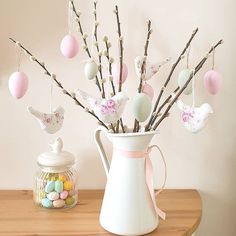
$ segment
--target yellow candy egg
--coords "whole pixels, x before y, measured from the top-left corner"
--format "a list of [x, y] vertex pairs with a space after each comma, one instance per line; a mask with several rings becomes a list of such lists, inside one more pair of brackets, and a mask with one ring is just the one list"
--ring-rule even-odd
[[73, 183], [70, 181], [65, 181], [64, 184], [64, 190], [70, 191], [73, 187]]
[[75, 201], [76, 200], [72, 197], [68, 197], [68, 199], [67, 197], [65, 201], [66, 205], [73, 205]]
[[59, 180], [63, 182], [65, 182], [67, 179], [65, 175], [60, 174], [59, 176]]

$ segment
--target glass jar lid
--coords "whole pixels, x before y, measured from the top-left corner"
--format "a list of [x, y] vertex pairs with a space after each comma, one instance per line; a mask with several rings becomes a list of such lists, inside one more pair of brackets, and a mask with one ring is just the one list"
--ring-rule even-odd
[[62, 150], [63, 146], [63, 142], [61, 138], [57, 138], [54, 142], [49, 144], [52, 150], [48, 152], [45, 152], [39, 155], [38, 158], [38, 164], [43, 167], [57, 169], [57, 168], [62, 169], [72, 166], [75, 162], [75, 157], [71, 153]]

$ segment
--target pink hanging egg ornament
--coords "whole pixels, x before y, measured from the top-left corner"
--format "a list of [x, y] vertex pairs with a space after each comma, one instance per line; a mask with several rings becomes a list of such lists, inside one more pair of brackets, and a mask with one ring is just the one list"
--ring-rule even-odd
[[149, 96], [151, 100], [153, 99], [154, 95], [154, 88], [153, 90], [152, 86], [145, 82], [142, 87], [142, 92]]
[[[112, 74], [114, 81], [118, 84], [119, 84], [120, 76], [120, 64], [118, 63], [114, 63], [112, 67]], [[126, 81], [128, 74], [128, 68], [126, 64], [124, 63], [123, 62], [122, 71], [122, 81], [121, 79], [122, 84]]]
[[76, 56], [79, 50], [79, 46], [77, 40], [73, 35], [69, 34], [67, 34], [62, 40], [60, 45], [60, 49], [63, 56], [70, 59]]
[[9, 87], [9, 90], [12, 96], [18, 99], [22, 98], [25, 94], [28, 88], [28, 78], [26, 74], [22, 72], [13, 72], [9, 78], [9, 84], [8, 82]]
[[221, 77], [221, 76], [217, 71], [213, 70], [210, 70], [206, 72], [204, 76], [204, 85], [206, 89], [210, 94], [214, 95], [218, 93], [222, 82]]

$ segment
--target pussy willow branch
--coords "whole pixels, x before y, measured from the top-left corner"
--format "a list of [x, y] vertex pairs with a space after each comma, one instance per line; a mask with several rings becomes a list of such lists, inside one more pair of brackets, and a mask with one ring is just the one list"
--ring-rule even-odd
[[[79, 27], [79, 31], [82, 37], [84, 44], [84, 50], [86, 51], [89, 58], [92, 58], [91, 54], [88, 47], [87, 40], [86, 33], [85, 35], [81, 24], [80, 17], [80, 13], [77, 12], [73, 1], [71, 1], [72, 9], [76, 17], [76, 21], [77, 21]], [[102, 92], [102, 91], [97, 75], [96, 77], [96, 84], [100, 92]]]
[[[123, 49], [124, 51], [123, 44], [123, 38], [121, 34], [121, 29], [120, 24], [121, 26], [119, 15], [119, 10], [117, 5], [116, 4], [114, 12], [116, 16], [117, 26], [117, 31], [119, 38], [119, 50], [120, 48], [119, 57], [120, 66], [119, 83], [118, 92], [121, 92], [122, 88], [122, 82], [123, 66]], [[117, 133], [119, 133], [119, 125], [121, 122], [121, 126], [124, 133], [125, 132], [123, 124], [122, 119], [119, 121], [117, 121], [116, 130]]]
[[177, 100], [179, 97], [183, 92], [190, 82], [192, 80], [193, 76], [193, 75], [197, 74], [197, 73], [202, 67], [206, 61], [208, 57], [212, 52], [216, 48], [221, 44], [223, 43], [223, 40], [220, 40], [219, 42], [212, 47], [211, 48], [208, 52], [206, 56], [201, 60], [195, 68], [193, 74], [192, 72], [189, 78], [184, 85], [178, 92], [174, 97], [169, 104], [167, 108], [160, 118], [156, 123], [153, 128], [155, 131], [157, 128], [164, 119], [168, 116], [169, 112], [169, 111], [173, 105]]
[[185, 46], [185, 47], [179, 56], [176, 61], [172, 66], [172, 68], [161, 90], [156, 101], [153, 109], [152, 114], [147, 125], [146, 124], [146, 129], [148, 130], [150, 125], [151, 126], [154, 123], [156, 119], [154, 115], [153, 117], [153, 113], [155, 114], [156, 111], [160, 101], [165, 89], [167, 86], [177, 66], [183, 57], [190, 45], [193, 39], [197, 33], [198, 32], [198, 28], [196, 28], [193, 32], [190, 38]]
[[45, 75], [50, 76], [50, 78], [54, 80], [54, 81], [57, 85], [62, 91], [65, 95], [67, 95], [74, 100], [75, 104], [76, 104], [81, 107], [87, 112], [98, 120], [98, 122], [106, 128], [108, 129], [108, 128], [97, 116], [93, 111], [91, 111], [86, 107], [76, 98], [74, 93], [71, 93], [64, 88], [61, 83], [57, 80], [55, 75], [49, 72], [49, 71], [46, 67], [44, 63], [39, 61], [39, 60], [34, 57], [32, 53], [21, 44], [13, 39], [14, 38], [8, 38], [19, 47], [23, 49], [23, 51], [29, 55], [31, 60], [37, 63], [44, 71]]
[[94, 1], [94, 12], [93, 10], [94, 18], [94, 35], [93, 35], [95, 40], [95, 44], [97, 51], [98, 55], [99, 63], [98, 67], [101, 81], [102, 93], [102, 98], [106, 98], [105, 97], [104, 82], [102, 70], [102, 51], [101, 53], [99, 47], [97, 31], [99, 23], [97, 20], [97, 1]]
[[[147, 32], [147, 36], [144, 49], [144, 56], [141, 68], [140, 79], [140, 81], [138, 89], [138, 93], [141, 93], [142, 91], [142, 86], [144, 77], [145, 79], [146, 66], [147, 54], [149, 43], [150, 37], [152, 32], [151, 27], [151, 21], [149, 20], [147, 24], [148, 28]], [[135, 118], [133, 132], [138, 132], [139, 130], [139, 123]]]

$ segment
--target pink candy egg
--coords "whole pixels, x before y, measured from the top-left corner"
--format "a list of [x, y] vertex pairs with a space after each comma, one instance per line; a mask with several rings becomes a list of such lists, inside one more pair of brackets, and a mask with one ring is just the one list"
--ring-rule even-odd
[[62, 39], [60, 47], [61, 53], [62, 53], [64, 57], [68, 58], [72, 58], [76, 56], [79, 50], [78, 42], [77, 41], [75, 37], [69, 34], [67, 35]]
[[[114, 63], [112, 67], [112, 74], [114, 81], [118, 84], [119, 84], [120, 74], [120, 64], [118, 63]], [[125, 63], [123, 63], [122, 70], [122, 81], [121, 79], [122, 84], [124, 83], [127, 78], [128, 74], [128, 69]]]
[[60, 199], [66, 199], [67, 198], [69, 194], [68, 191], [64, 191], [60, 193]]
[[220, 88], [221, 84], [221, 77], [219, 73], [217, 71], [213, 70], [209, 70], [209, 72], [208, 70], [204, 76], [204, 85], [208, 92], [213, 95], [217, 94]]
[[21, 72], [15, 72], [10, 76], [9, 81], [9, 89], [12, 96], [18, 99], [24, 96], [28, 88], [28, 78], [25, 73]]
[[154, 90], [151, 85], [147, 84], [149, 83], [144, 83], [142, 88], [142, 92], [149, 96], [151, 100], [153, 99], [154, 95]]

